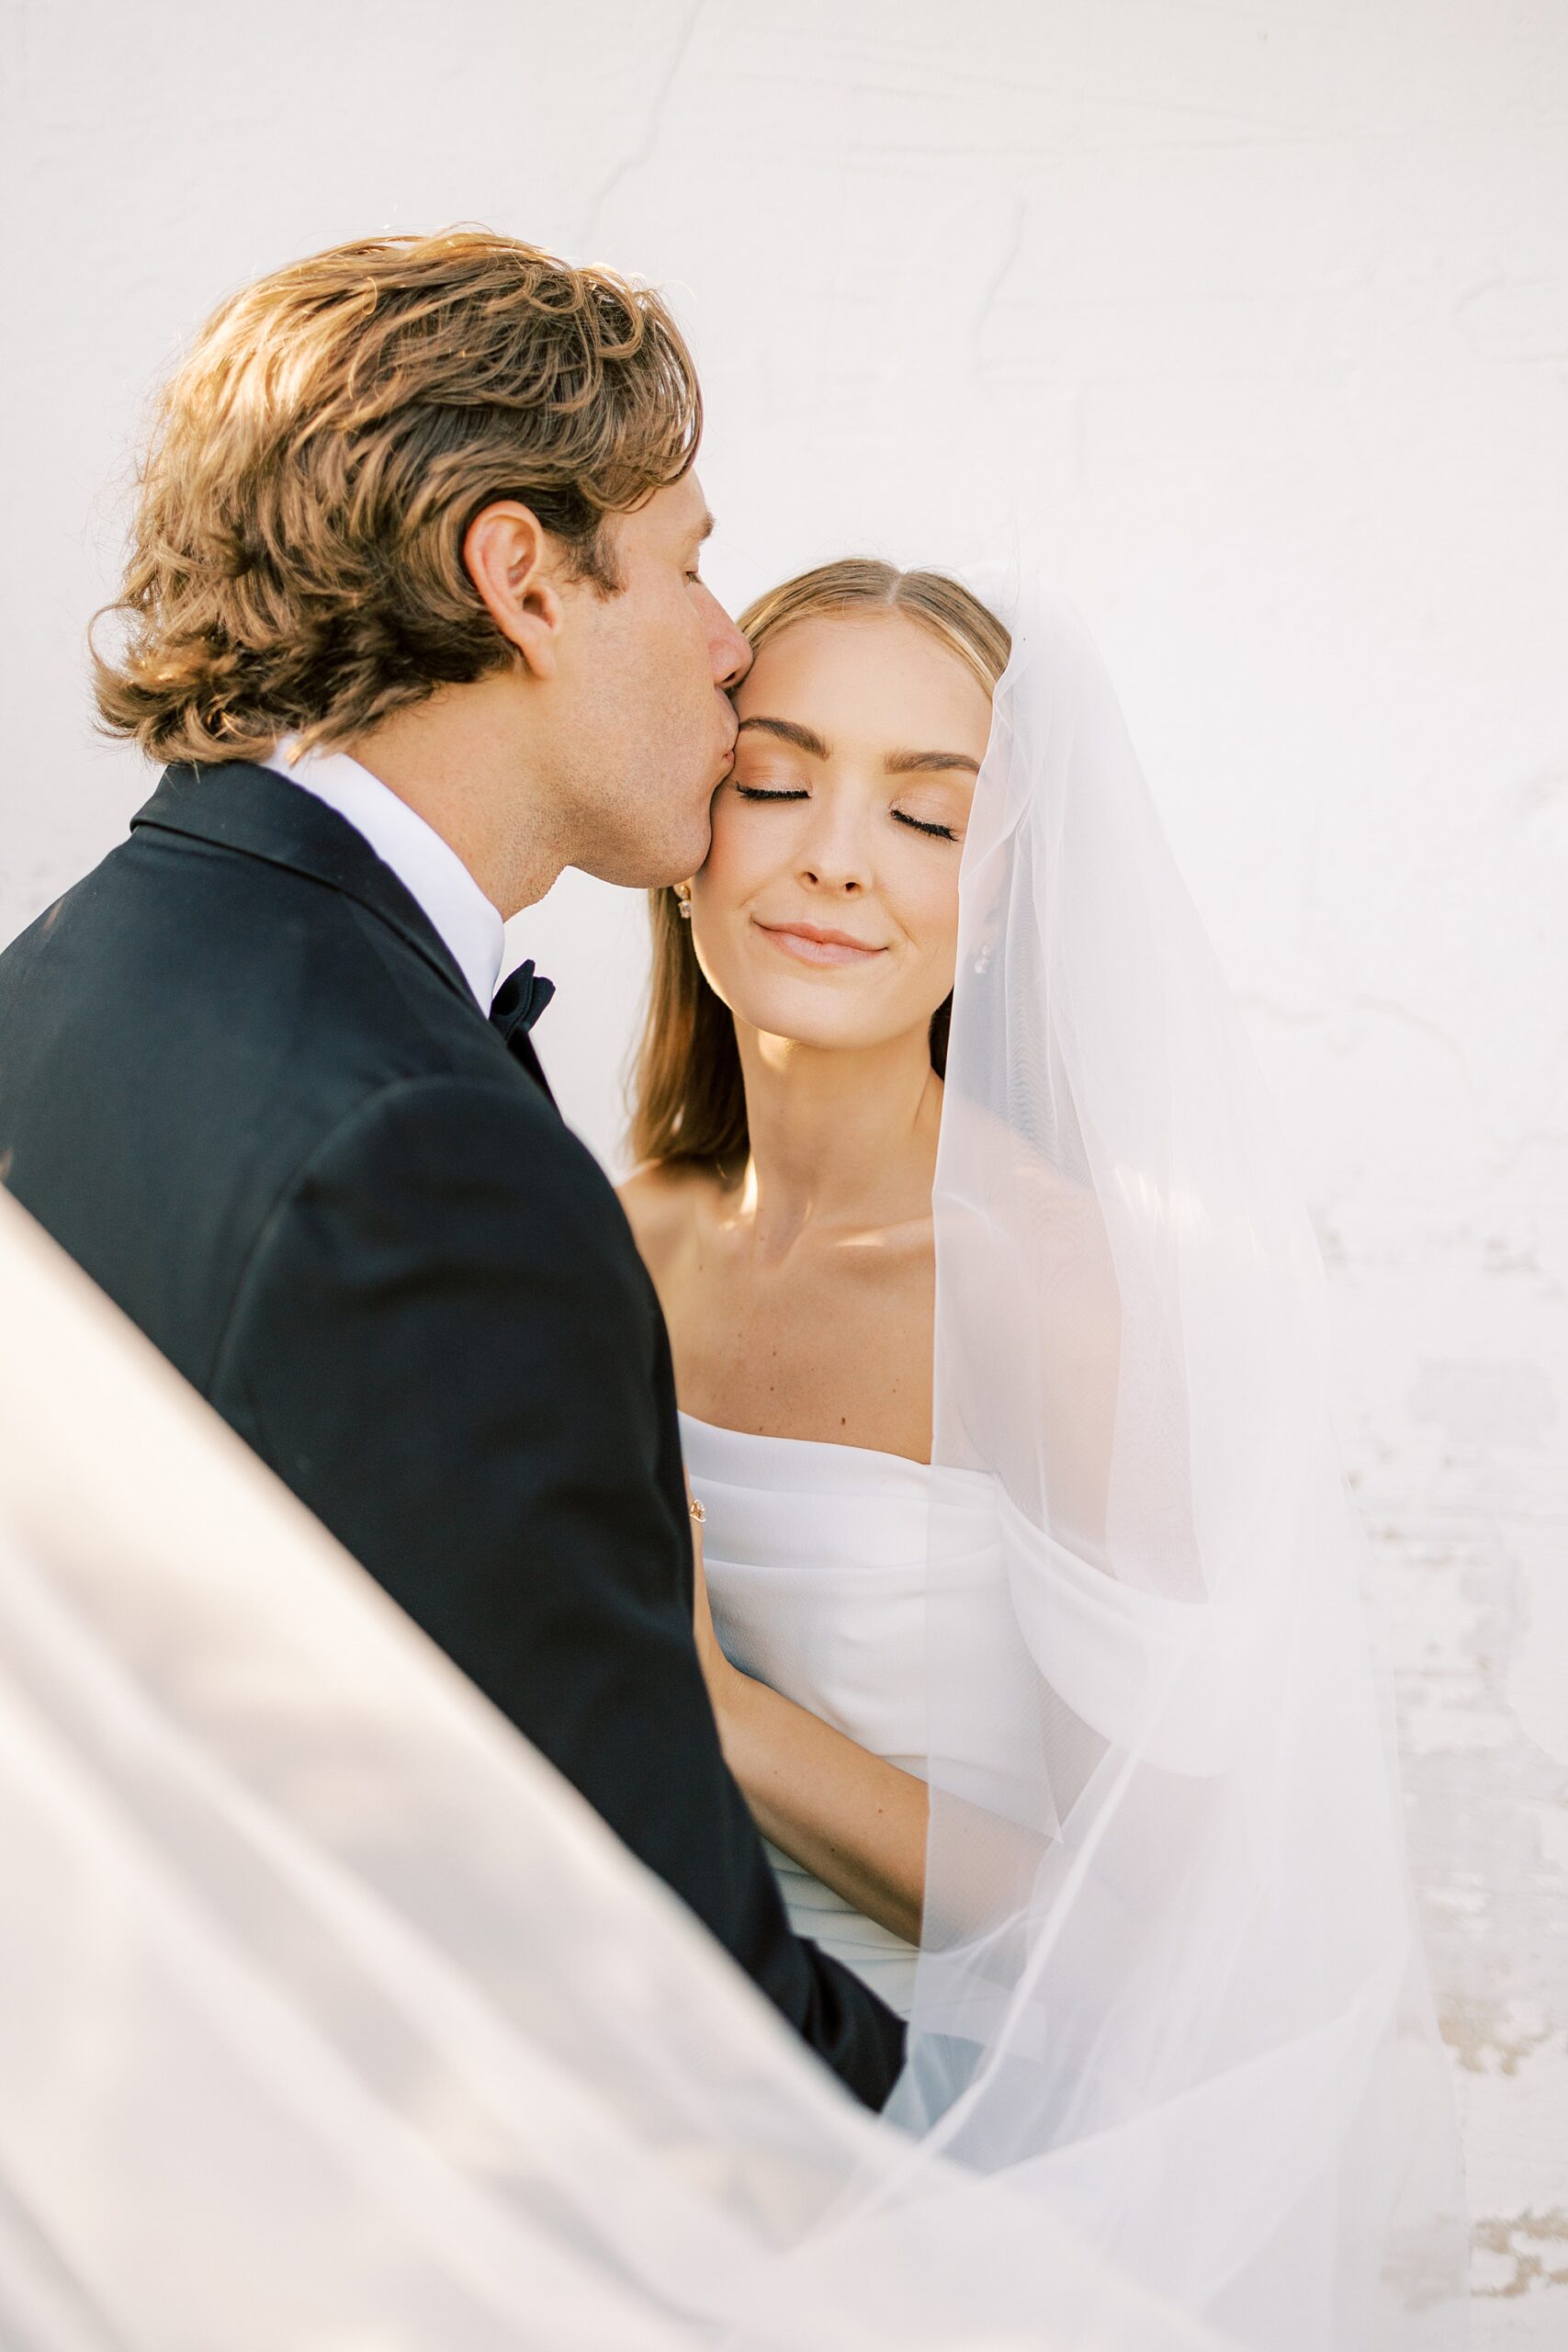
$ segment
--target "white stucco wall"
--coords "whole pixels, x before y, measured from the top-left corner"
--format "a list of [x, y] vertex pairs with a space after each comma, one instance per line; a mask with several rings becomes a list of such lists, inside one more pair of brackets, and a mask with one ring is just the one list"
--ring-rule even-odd
[[[1036, 544], [1101, 636], [1174, 841], [1279, 1095], [1334, 1277], [1344, 1434], [1374, 1541], [1378, 1608], [1400, 1682], [1414, 1851], [1471, 2149], [1482, 2347], [1568, 2342], [1568, 6], [1563, 0], [998, 0], [539, 3], [536, 0], [274, 0], [269, 8], [0, 3], [0, 186], [6, 228], [0, 640], [5, 719], [0, 940], [118, 839], [149, 779], [88, 729], [80, 633], [111, 583], [130, 433], [152, 384], [208, 306], [240, 278], [345, 234], [477, 219], [671, 284], [703, 363], [712, 420], [702, 470], [721, 523], [708, 573], [735, 600], [803, 562], [858, 548], [937, 562]], [[514, 929], [563, 990], [539, 1035], [570, 1114], [607, 1158], [617, 1151], [616, 1078], [640, 983], [641, 908], [572, 876]]]

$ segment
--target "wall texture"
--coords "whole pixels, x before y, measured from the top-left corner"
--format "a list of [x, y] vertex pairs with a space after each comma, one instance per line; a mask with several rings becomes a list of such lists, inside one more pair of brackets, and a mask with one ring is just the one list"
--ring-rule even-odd
[[[148, 779], [87, 727], [80, 633], [112, 579], [132, 431], [151, 386], [207, 306], [245, 275], [351, 232], [478, 219], [671, 282], [703, 360], [712, 417], [703, 474], [721, 523], [709, 576], [736, 599], [801, 562], [855, 548], [942, 562], [1027, 545], [1044, 553], [1104, 642], [1178, 850], [1277, 1091], [1334, 1277], [1345, 1445], [1373, 1535], [1377, 1611], [1401, 1693], [1413, 1850], [1469, 2139], [1483, 2347], [1568, 2341], [1568, 7], [1555, 0], [581, 0], [275, 3], [268, 10], [0, 2], [0, 185], [7, 221], [0, 640], [7, 726], [0, 939], [117, 839]], [[571, 876], [514, 930], [563, 987], [540, 1036], [571, 1115], [607, 1159], [618, 1153], [617, 1083], [641, 978], [641, 909]]]

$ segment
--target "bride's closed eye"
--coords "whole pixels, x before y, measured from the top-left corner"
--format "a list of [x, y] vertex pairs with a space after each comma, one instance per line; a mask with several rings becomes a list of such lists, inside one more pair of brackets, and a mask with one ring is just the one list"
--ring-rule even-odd
[[[804, 788], [768, 788], [734, 782], [733, 787], [739, 797], [754, 802], [781, 801], [797, 801], [809, 797]], [[898, 823], [931, 837], [956, 843], [958, 835], [955, 828], [922, 820], [895, 808], [889, 812]]]
[[896, 809], [891, 812], [899, 823], [931, 837], [955, 843], [959, 837], [955, 827], [921, 820], [902, 810]]

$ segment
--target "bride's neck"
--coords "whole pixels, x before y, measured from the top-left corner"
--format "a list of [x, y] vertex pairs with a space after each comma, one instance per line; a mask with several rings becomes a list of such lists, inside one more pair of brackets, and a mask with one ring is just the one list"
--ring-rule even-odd
[[897, 1038], [874, 1047], [827, 1050], [765, 1035], [737, 1023], [751, 1151], [737, 1204], [761, 1250], [782, 1256], [808, 1227], [892, 1225], [929, 1215], [942, 1093], [923, 1033]]

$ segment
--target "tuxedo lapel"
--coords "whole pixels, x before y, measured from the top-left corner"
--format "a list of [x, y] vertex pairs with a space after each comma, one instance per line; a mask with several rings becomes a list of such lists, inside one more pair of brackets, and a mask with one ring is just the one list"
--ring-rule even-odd
[[448, 948], [412, 894], [353, 825], [314, 796], [267, 769], [241, 762], [204, 767], [186, 765], [167, 769], [152, 797], [131, 820], [132, 829], [146, 828], [192, 839], [304, 874], [350, 897], [387, 924], [478, 1012], [473, 995]]

